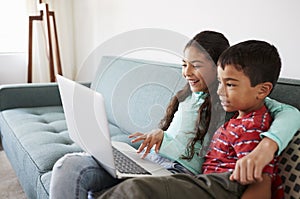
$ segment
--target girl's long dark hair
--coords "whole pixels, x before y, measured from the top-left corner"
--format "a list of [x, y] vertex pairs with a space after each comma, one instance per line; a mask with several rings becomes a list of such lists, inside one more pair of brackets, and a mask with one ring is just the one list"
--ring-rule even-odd
[[[205, 136], [208, 130], [211, 120], [212, 103], [213, 104], [217, 103], [218, 98], [216, 93], [217, 87], [216, 81], [212, 86], [212, 87], [207, 90], [208, 94], [204, 101], [198, 110], [198, 114], [193, 134], [195, 134], [194, 138], [189, 141], [187, 148], [187, 154], [182, 156], [183, 159], [191, 160], [195, 153], [195, 145], [199, 140], [202, 144]], [[229, 43], [226, 37], [222, 34], [217, 32], [211, 31], [204, 31], [199, 33], [191, 40], [186, 44], [185, 49], [191, 46], [198, 46], [199, 50], [207, 53], [216, 65], [219, 57], [223, 51], [229, 47]], [[176, 94], [171, 100], [166, 110], [166, 113], [163, 119], [160, 121], [159, 128], [165, 131], [167, 130], [174, 117], [175, 112], [178, 110], [179, 103], [185, 100], [192, 92], [188, 83], [180, 90]], [[210, 94], [209, 91], [213, 91]]]

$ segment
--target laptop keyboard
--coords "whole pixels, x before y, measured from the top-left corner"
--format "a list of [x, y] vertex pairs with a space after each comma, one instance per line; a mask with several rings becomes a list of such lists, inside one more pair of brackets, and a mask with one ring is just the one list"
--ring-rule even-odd
[[113, 152], [115, 161], [115, 165], [118, 171], [122, 172], [120, 173], [137, 174], [142, 174], [151, 175], [151, 173], [150, 173], [143, 168], [125, 155], [117, 149], [113, 147]]

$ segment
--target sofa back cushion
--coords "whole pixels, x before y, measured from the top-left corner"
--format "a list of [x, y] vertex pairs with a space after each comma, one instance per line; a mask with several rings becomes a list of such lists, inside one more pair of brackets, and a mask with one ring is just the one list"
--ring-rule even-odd
[[[279, 163], [279, 172], [284, 183], [285, 198], [299, 198], [300, 186], [300, 135], [299, 130], [281, 155]], [[273, 91], [270, 97], [279, 101], [285, 103], [292, 105], [300, 109], [300, 80], [280, 78]]]
[[290, 143], [283, 152], [279, 160], [279, 173], [283, 181], [284, 185], [284, 190], [285, 198], [299, 198], [300, 188], [300, 156], [300, 132], [298, 131]]
[[271, 98], [275, 99], [280, 102], [289, 104], [300, 109], [300, 80], [283, 78], [280, 78], [275, 86], [275, 87], [270, 96]]
[[181, 74], [181, 69], [180, 65], [144, 60], [135, 59], [111, 56], [104, 56], [102, 58], [95, 77], [91, 85], [91, 88], [103, 94], [105, 99], [106, 107], [109, 123], [117, 127], [126, 133], [132, 133], [137, 131], [146, 132], [156, 127], [163, 116], [167, 105], [176, 92], [182, 88], [186, 82]]

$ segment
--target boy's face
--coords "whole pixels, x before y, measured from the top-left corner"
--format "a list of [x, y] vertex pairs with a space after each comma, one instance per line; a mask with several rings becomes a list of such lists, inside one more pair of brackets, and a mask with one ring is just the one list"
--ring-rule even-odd
[[262, 100], [258, 96], [259, 89], [259, 85], [251, 87], [250, 79], [241, 71], [237, 70], [234, 66], [230, 65], [226, 65], [224, 71], [219, 65], [217, 68], [218, 77], [219, 85], [217, 92], [220, 98], [221, 103], [224, 110], [228, 112], [239, 111], [239, 118], [246, 114], [252, 111], [259, 109], [261, 106]]
[[186, 48], [184, 52], [184, 55], [185, 59], [183, 60], [182, 69], [182, 74], [186, 79], [189, 83], [192, 92], [196, 92], [207, 91], [209, 85], [210, 86], [216, 79], [216, 67], [213, 61], [207, 58], [205, 54], [195, 47], [191, 46], [187, 48]]

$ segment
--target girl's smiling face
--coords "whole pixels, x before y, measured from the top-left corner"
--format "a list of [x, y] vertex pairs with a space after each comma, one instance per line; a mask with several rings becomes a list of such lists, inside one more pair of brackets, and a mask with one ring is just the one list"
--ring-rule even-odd
[[216, 81], [217, 71], [216, 67], [213, 61], [209, 58], [207, 53], [203, 52], [202, 52], [197, 48], [194, 46], [190, 46], [185, 49], [184, 54], [184, 58], [182, 66], [182, 74], [186, 79], [189, 83], [192, 92], [202, 92], [200, 91], [206, 92], [208, 91], [208, 87], [214, 82]]

